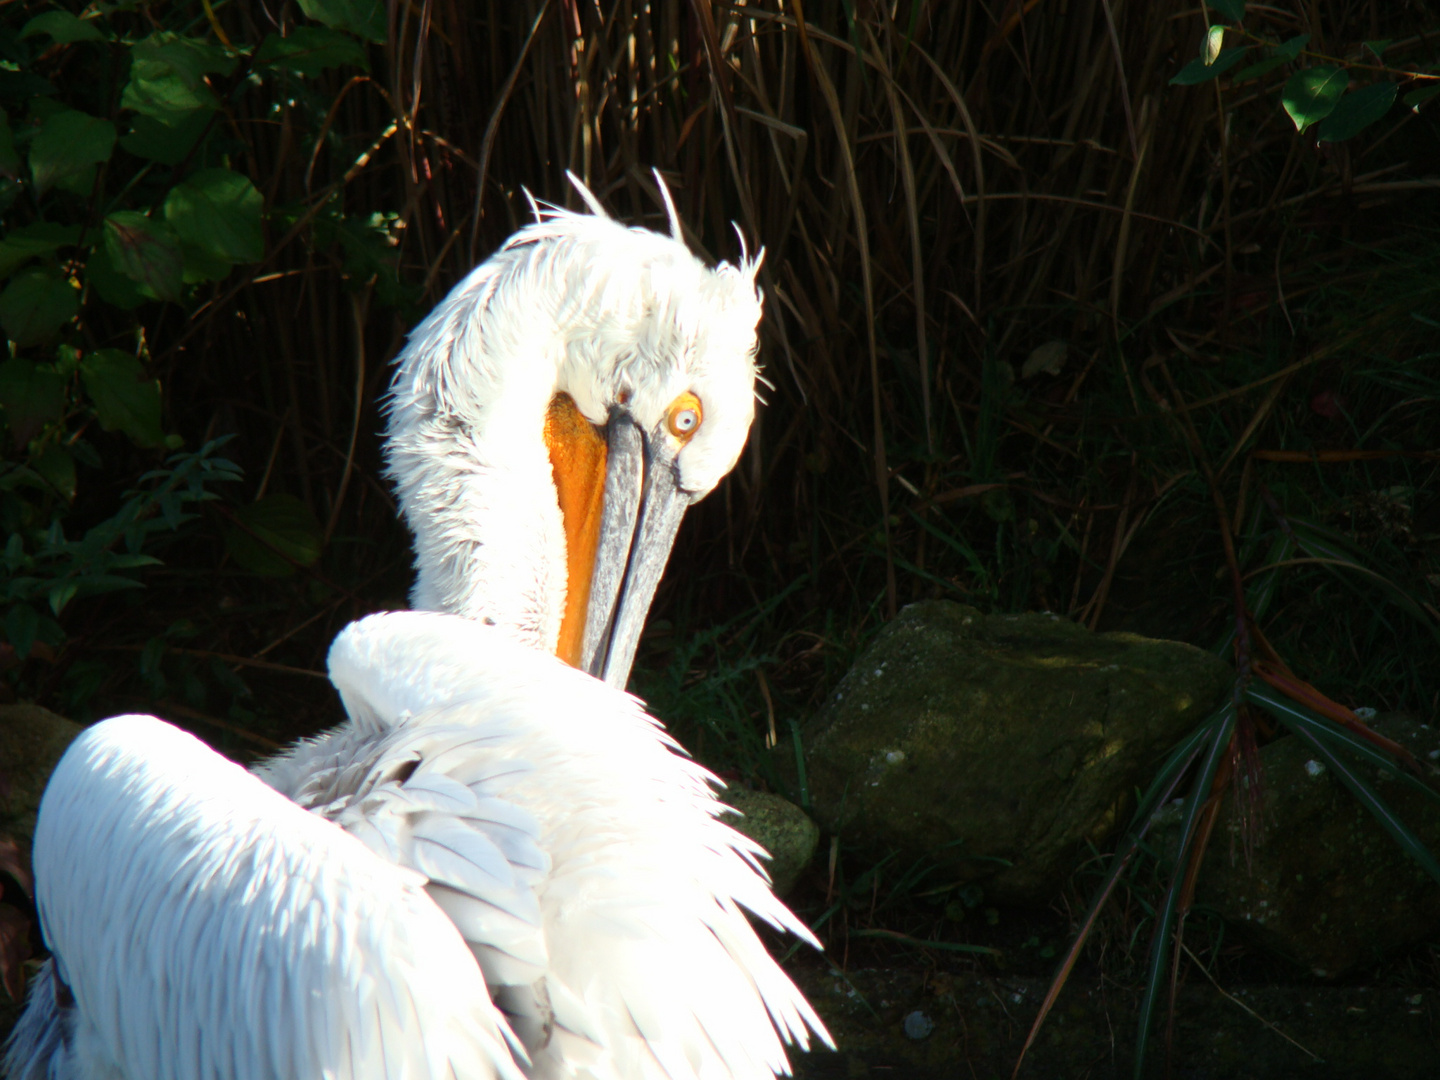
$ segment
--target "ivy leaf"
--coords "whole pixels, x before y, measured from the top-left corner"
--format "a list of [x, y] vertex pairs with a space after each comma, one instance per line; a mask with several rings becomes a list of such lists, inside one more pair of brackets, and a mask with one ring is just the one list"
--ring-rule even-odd
[[199, 170], [169, 192], [164, 203], [165, 218], [187, 249], [193, 249], [224, 266], [220, 276], [235, 262], [257, 262], [263, 255], [262, 215], [264, 199], [248, 178], [231, 170], [214, 168]]
[[20, 358], [13, 358], [0, 363], [0, 405], [4, 406], [12, 437], [16, 447], [23, 447], [48, 423], [60, 418], [64, 411], [66, 380], [52, 363], [39, 364]]
[[80, 240], [81, 226], [69, 226], [46, 222], [38, 222], [33, 224], [9, 230], [0, 241], [0, 279], [7, 277], [30, 259], [53, 252], [63, 246], [73, 246]]
[[109, 159], [116, 140], [116, 129], [109, 121], [75, 110], [66, 109], [49, 117], [31, 142], [29, 158], [37, 196], [64, 178], [82, 173], [87, 169]]
[[1300, 52], [1309, 41], [1311, 34], [1305, 33], [1293, 37], [1274, 47], [1275, 53], [1287, 61], [1294, 61]]
[[164, 439], [161, 423], [161, 397], [159, 382], [149, 377], [141, 363], [132, 356], [115, 349], [101, 349], [80, 361], [80, 373], [86, 391], [94, 405], [101, 427], [107, 431], [121, 431], [139, 445], [149, 447], [161, 445]]
[[154, 221], [142, 213], [131, 211], [119, 211], [109, 215], [104, 222], [106, 250], [115, 266], [157, 298], [174, 301], [180, 300], [184, 263], [179, 238], [168, 224]]
[[1322, 120], [1334, 110], [1348, 83], [1348, 72], [1336, 67], [1320, 66], [1296, 71], [1287, 82], [1282, 93], [1282, 104], [1300, 133], [1310, 126]]
[[295, 565], [312, 566], [320, 557], [323, 539], [321, 527], [308, 505], [290, 494], [270, 494], [238, 510], [234, 515], [235, 521], [225, 532], [226, 548], [241, 566], [255, 573], [270, 576], [289, 576], [295, 572]]
[[60, 328], [78, 314], [79, 298], [77, 290], [52, 267], [29, 269], [16, 275], [0, 295], [0, 323], [9, 339], [21, 346], [37, 344], [53, 337]]
[[1245, 0], [1210, 0], [1209, 6], [1227, 19], [1236, 24], [1240, 23], [1244, 16], [1246, 5]]
[[320, 27], [294, 27], [285, 38], [271, 33], [263, 41], [256, 56], [256, 65], [269, 65], [294, 71], [305, 76], [319, 76], [325, 69], [352, 64], [368, 71], [368, 59], [362, 46], [350, 35]]
[[1206, 64], [1203, 56], [1190, 62], [1170, 80], [1170, 85], [1194, 85], [1214, 79], [1237, 64], [1248, 50], [1249, 46], [1236, 46], [1221, 51], [1212, 63]]
[[331, 28], [348, 31], [374, 42], [385, 43], [387, 33], [386, 7], [383, 0], [300, 0], [300, 7], [306, 16]]
[[174, 126], [191, 117], [198, 109], [207, 113], [218, 107], [218, 100], [205, 82], [206, 74], [229, 74], [234, 68], [234, 61], [217, 48], [197, 39], [184, 38], [168, 33], [156, 33], [133, 46], [130, 79], [122, 94], [121, 105], [169, 126]]
[[68, 12], [58, 11], [49, 11], [30, 19], [18, 35], [22, 39], [41, 34], [47, 34], [59, 44], [88, 41], [101, 41], [105, 39], [93, 22], [85, 21]]
[[1319, 142], [1340, 142], [1351, 138], [1367, 127], [1383, 118], [1389, 111], [1395, 100], [1398, 88], [1396, 83], [1384, 82], [1360, 88], [1344, 95], [1331, 113], [1317, 128]]

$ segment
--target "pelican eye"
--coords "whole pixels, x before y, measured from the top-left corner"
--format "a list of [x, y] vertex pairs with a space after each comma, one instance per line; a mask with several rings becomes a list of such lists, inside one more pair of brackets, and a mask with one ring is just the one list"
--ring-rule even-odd
[[700, 400], [692, 393], [687, 391], [678, 396], [671, 404], [666, 415], [666, 424], [671, 434], [682, 442], [687, 441], [696, 433], [703, 420], [703, 411]]

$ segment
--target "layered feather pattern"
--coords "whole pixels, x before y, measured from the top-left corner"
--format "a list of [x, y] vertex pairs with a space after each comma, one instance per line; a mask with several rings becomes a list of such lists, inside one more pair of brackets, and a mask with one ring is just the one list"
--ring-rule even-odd
[[42, 801], [35, 840], [37, 901], [52, 959], [32, 988], [26, 1012], [9, 1045], [5, 1071], [15, 1080], [373, 1080], [521, 1079], [523, 1054], [488, 994], [482, 977], [455, 928], [424, 891], [424, 877], [378, 856], [336, 825], [301, 809], [193, 737], [151, 717], [126, 715], [90, 727], [72, 744], [54, 773]]
[[266, 765], [260, 774], [282, 792], [340, 825], [376, 852], [428, 877], [430, 894], [466, 937], [501, 1008], [529, 1051], [532, 1077], [640, 1078], [765, 1080], [789, 1072], [784, 1043], [808, 1047], [811, 1032], [830, 1043], [822, 1023], [756, 937], [745, 912], [815, 945], [813, 935], [773, 896], [759, 861], [764, 851], [720, 820], [715, 777], [689, 759], [634, 699], [473, 620], [437, 613], [409, 612], [372, 616], [347, 628], [331, 648], [330, 668], [353, 722]]

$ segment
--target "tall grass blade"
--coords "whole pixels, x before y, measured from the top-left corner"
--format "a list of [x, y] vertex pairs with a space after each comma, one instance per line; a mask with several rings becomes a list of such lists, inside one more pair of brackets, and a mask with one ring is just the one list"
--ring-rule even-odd
[[1440, 792], [1399, 765], [1395, 758], [1352, 732], [1263, 684], [1252, 683], [1245, 693], [1247, 699], [1261, 706], [1294, 733], [1302, 729], [1336, 749], [1342, 749], [1393, 775], [1397, 780], [1440, 804]]
[[1238, 714], [1233, 704], [1227, 704], [1213, 720], [1200, 765], [1183, 810], [1175, 863], [1175, 875], [1157, 914], [1144, 990], [1138, 1016], [1134, 1077], [1138, 1080], [1142, 1077], [1153, 1014], [1165, 977], [1169, 951], [1167, 947], [1182, 889], [1184, 872], [1200, 813], [1210, 795], [1215, 774], [1228, 749]]

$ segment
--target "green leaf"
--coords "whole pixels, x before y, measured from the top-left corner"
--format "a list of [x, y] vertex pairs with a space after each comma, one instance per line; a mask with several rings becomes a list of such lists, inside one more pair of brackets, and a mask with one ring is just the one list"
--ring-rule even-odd
[[64, 412], [66, 381], [53, 364], [37, 364], [26, 359], [14, 358], [0, 363], [0, 403], [4, 408], [14, 442], [17, 447], [23, 447], [48, 423], [60, 418]]
[[7, 277], [30, 259], [53, 252], [63, 246], [71, 246], [79, 242], [81, 230], [79, 226], [69, 226], [46, 222], [38, 222], [8, 231], [0, 242], [0, 279]]
[[1294, 61], [1304, 47], [1309, 42], [1311, 35], [1307, 33], [1295, 36], [1274, 47], [1274, 53], [1288, 61]]
[[1440, 81], [1433, 81], [1420, 88], [1409, 92], [1403, 97], [1403, 103], [1414, 111], [1418, 112], [1420, 106], [1440, 93]]
[[1392, 44], [1394, 39], [1380, 39], [1376, 40], [1363, 42], [1364, 47], [1370, 50], [1377, 59], [1380, 59], [1384, 51]]
[[1238, 46], [1222, 50], [1212, 64], [1206, 64], [1203, 57], [1193, 60], [1170, 80], [1170, 85], [1194, 85], [1214, 79], [1237, 64], [1248, 50], [1249, 46]]
[[0, 108], [0, 174], [12, 180], [20, 180], [23, 161], [14, 145], [13, 134], [6, 112]]
[[1389, 111], [1394, 102], [1398, 88], [1395, 83], [1383, 82], [1360, 88], [1344, 95], [1331, 113], [1317, 128], [1319, 142], [1342, 142], [1354, 136], [1367, 127], [1383, 118]]
[[301, 26], [293, 28], [287, 36], [268, 35], [262, 43], [256, 56], [256, 66], [269, 65], [294, 71], [306, 76], [319, 76], [325, 69], [350, 64], [368, 70], [368, 60], [363, 47], [350, 35], [320, 27]]
[[33, 462], [34, 469], [67, 501], [73, 501], [76, 490], [76, 472], [74, 456], [66, 447], [57, 443], [50, 443]]
[[93, 22], [82, 20], [70, 13], [61, 11], [49, 11], [30, 19], [18, 35], [22, 39], [41, 34], [47, 34], [60, 44], [87, 41], [101, 41], [105, 39]]
[[64, 608], [77, 593], [80, 586], [72, 581], [61, 581], [51, 587], [48, 591], [48, 603], [56, 616], [60, 615]]
[[122, 271], [111, 257], [106, 245], [102, 243], [92, 250], [85, 266], [85, 278], [106, 302], [126, 310], [134, 309], [147, 299], [137, 283]]
[[104, 224], [106, 250], [115, 266], [157, 298], [175, 301], [180, 300], [184, 262], [179, 239], [169, 224], [154, 221], [140, 212], [120, 211], [107, 216]]
[[229, 169], [201, 169], [170, 191], [164, 203], [164, 216], [188, 251], [192, 248], [225, 266], [219, 275], [207, 273], [207, 277], [222, 276], [233, 262], [257, 262], [264, 252], [262, 226], [263, 198], [248, 178]]
[[1348, 73], [1339, 67], [1319, 66], [1296, 71], [1287, 82], [1282, 94], [1283, 106], [1300, 132], [1328, 116], [1335, 108], [1348, 83]]
[[1210, 0], [1209, 7], [1219, 14], [1237, 25], [1243, 18], [1246, 6], [1245, 0]]
[[1233, 84], [1240, 84], [1263, 75], [1287, 62], [1282, 57], [1271, 57], [1245, 67], [1238, 71], [1233, 78]]
[[383, 0], [300, 0], [300, 7], [306, 16], [335, 29], [347, 30], [371, 41], [382, 43], [386, 41], [387, 30], [386, 9]]
[[166, 33], [157, 33], [136, 44], [133, 48], [130, 79], [122, 94], [121, 105], [170, 126], [176, 126], [199, 110], [209, 111], [218, 107], [218, 100], [205, 82], [206, 74], [229, 74], [236, 63], [219, 49], [200, 40], [180, 37]]
[[119, 140], [121, 147], [139, 157], [173, 166], [178, 164], [188, 156], [209, 125], [213, 110], [206, 108], [199, 108], [183, 113], [177, 113], [168, 124], [143, 113], [136, 113], [131, 121], [131, 131]]
[[116, 129], [110, 122], [75, 110], [64, 110], [49, 117], [30, 144], [29, 161], [38, 196], [65, 177], [75, 175], [110, 158], [116, 139]]
[[38, 632], [39, 616], [28, 604], [16, 604], [7, 611], [4, 622], [4, 632], [7, 640], [14, 650], [15, 658], [22, 661], [28, 658]]
[[46, 267], [27, 270], [16, 275], [0, 295], [0, 323], [9, 339], [21, 346], [37, 344], [52, 338], [63, 325], [75, 317], [79, 306], [79, 295], [76, 289], [53, 268]]
[[232, 556], [244, 568], [265, 576], [287, 576], [295, 573], [295, 564], [311, 566], [320, 558], [323, 538], [321, 527], [308, 505], [290, 494], [271, 494], [235, 512], [235, 524], [226, 529], [225, 543]]
[[85, 389], [91, 400], [102, 428], [107, 431], [121, 431], [141, 446], [152, 447], [162, 444], [160, 386], [134, 357], [115, 349], [102, 349], [90, 354], [80, 362], [80, 372]]

